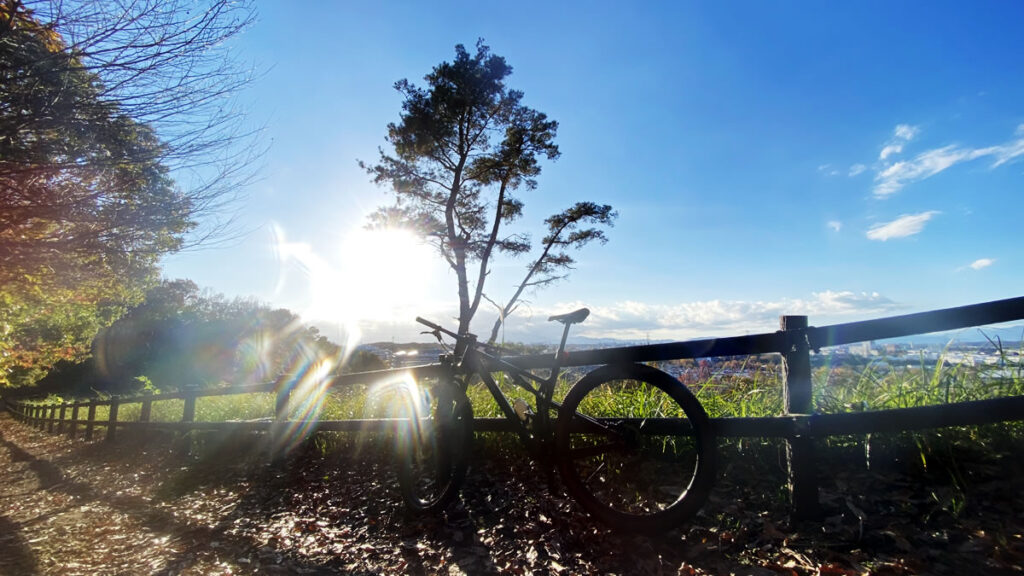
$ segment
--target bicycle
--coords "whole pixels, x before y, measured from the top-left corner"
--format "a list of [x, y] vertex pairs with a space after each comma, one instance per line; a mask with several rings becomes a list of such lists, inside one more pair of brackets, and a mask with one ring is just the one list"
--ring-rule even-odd
[[[454, 353], [441, 356], [439, 380], [432, 390], [417, 388], [406, 396], [404, 425], [398, 450], [398, 480], [407, 507], [418, 512], [441, 512], [457, 497], [467, 473], [473, 433], [473, 410], [466, 390], [475, 377], [483, 383], [525, 446], [550, 474], [555, 466], [570, 496], [589, 514], [612, 527], [630, 531], [657, 532], [672, 529], [696, 514], [706, 500], [715, 478], [716, 441], [708, 416], [696, 397], [678, 380], [656, 368], [640, 364], [612, 364], [599, 367], [578, 380], [559, 403], [554, 397], [568, 352], [564, 349], [570, 328], [590, 315], [588, 308], [548, 318], [564, 325], [561, 340], [545, 378], [501, 358], [502, 349], [478, 341], [474, 334], [459, 335], [423, 318], [416, 318], [444, 345], [442, 335], [455, 339]], [[533, 405], [518, 397], [510, 400], [492, 374], [504, 373], [504, 379], [533, 397]]]

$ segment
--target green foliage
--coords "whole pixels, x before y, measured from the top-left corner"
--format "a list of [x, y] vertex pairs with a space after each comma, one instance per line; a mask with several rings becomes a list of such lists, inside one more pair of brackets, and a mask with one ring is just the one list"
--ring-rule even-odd
[[196, 421], [204, 421], [251, 420], [274, 417], [275, 394], [245, 394], [243, 395], [221, 396], [212, 396], [196, 398]]
[[215, 237], [223, 225], [218, 213], [227, 207], [236, 186], [244, 182], [254, 146], [231, 150], [242, 139], [250, 139], [240, 128], [241, 108], [223, 105], [227, 98], [246, 83], [249, 75], [224, 54], [223, 45], [250, 22], [252, 14], [245, 0], [172, 0], [140, 3], [103, 0], [24, 0], [0, 3], [0, 387], [31, 385], [59, 361], [77, 361], [87, 356], [93, 335], [140, 301], [145, 289], [156, 280], [160, 256]]
[[150, 379], [147, 376], [141, 375], [134, 378], [136, 387], [139, 393], [146, 394], [157, 394], [160, 392], [159, 388], [155, 387]]
[[342, 367], [342, 373], [354, 373], [381, 370], [389, 368], [380, 357], [374, 354], [364, 350], [355, 350], [347, 359], [345, 363]]
[[[219, 295], [202, 293], [193, 282], [185, 280], [164, 280], [147, 291], [143, 301], [96, 335], [91, 345], [92, 357], [79, 362], [62, 361], [37, 385], [36, 392], [59, 391], [83, 396], [97, 390], [125, 394], [162, 390], [174, 390], [187, 386], [208, 386], [222, 384], [258, 384], [282, 379], [300, 379], [321, 362], [338, 363], [344, 357], [340, 348], [288, 310], [271, 308], [251, 300], [228, 300]], [[380, 361], [371, 355], [356, 352], [347, 364], [336, 369], [347, 371], [383, 368]]]
[[39, 22], [31, 12], [6, 2], [0, 12], [5, 27], [0, 38], [0, 333], [0, 385], [26, 385], [35, 382], [58, 361], [84, 358], [91, 337], [141, 297], [141, 288], [154, 278], [158, 256], [180, 247], [180, 238], [190, 227], [190, 200], [175, 190], [164, 166], [157, 161], [161, 146], [153, 131], [104, 98], [104, 82], [68, 50], [53, 26]]
[[242, 299], [228, 300], [218, 295], [203, 294], [191, 280], [165, 280], [148, 291], [143, 302], [98, 335], [92, 347], [100, 378], [107, 389], [123, 389], [142, 374], [160, 389], [176, 389], [186, 386], [208, 386], [222, 383], [239, 384], [265, 383], [283, 377], [294, 377], [320, 361], [338, 361], [342, 351], [314, 328], [303, 324], [297, 315], [285, 309], [273, 309], [255, 301]]

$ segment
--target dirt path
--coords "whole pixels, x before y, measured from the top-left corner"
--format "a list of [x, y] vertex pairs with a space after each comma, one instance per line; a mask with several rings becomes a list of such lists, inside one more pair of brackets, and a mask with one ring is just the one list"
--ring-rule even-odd
[[155, 501], [153, 489], [166, 474], [172, 455], [135, 441], [109, 447], [97, 443], [88, 444], [33, 430], [12, 420], [8, 414], [0, 415], [0, 511], [0, 574], [143, 574], [188, 572], [193, 573], [228, 573], [221, 567], [223, 554], [215, 541], [219, 532], [215, 526], [204, 526], [190, 520], [165, 503]]
[[516, 453], [477, 458], [461, 503], [444, 518], [410, 518], [399, 504], [381, 446], [356, 441], [324, 458], [313, 444], [281, 466], [265, 465], [252, 438], [233, 438], [194, 447], [203, 458], [185, 456], [168, 437], [85, 443], [34, 430], [0, 413], [0, 575], [64, 574], [669, 574], [842, 575], [865, 574], [1024, 574], [1024, 498], [1019, 487], [1020, 458], [965, 463], [967, 488], [877, 469], [869, 472], [840, 454], [822, 494], [827, 516], [820, 522], [790, 526], [781, 489], [782, 475], [771, 449], [730, 457], [710, 503], [691, 526], [657, 539], [620, 535], [593, 524], [568, 499], [550, 492], [533, 469]]

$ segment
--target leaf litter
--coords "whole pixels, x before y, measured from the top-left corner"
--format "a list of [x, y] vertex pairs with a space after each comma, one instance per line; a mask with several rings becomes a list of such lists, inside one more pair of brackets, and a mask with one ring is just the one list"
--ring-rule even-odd
[[960, 466], [975, 472], [968, 485], [931, 474], [923, 476], [896, 453], [890, 466], [865, 463], [838, 450], [827, 452], [821, 480], [822, 517], [816, 521], [794, 522], [789, 516], [779, 444], [745, 442], [743, 451], [724, 449], [719, 481], [707, 505], [692, 522], [660, 538], [617, 533], [592, 522], [518, 450], [480, 440], [462, 498], [444, 516], [426, 517], [409, 514], [400, 503], [385, 440], [343, 439], [339, 449], [325, 455], [308, 443], [283, 461], [267, 462], [258, 437], [227, 436], [193, 455], [182, 449], [180, 438], [140, 435], [110, 444], [67, 439], [27, 427], [0, 414], [0, 575], [9, 574], [520, 574], [727, 574], [829, 576], [920, 574], [1024, 574], [1024, 499], [1015, 479], [1024, 471], [1024, 454], [1000, 454]]

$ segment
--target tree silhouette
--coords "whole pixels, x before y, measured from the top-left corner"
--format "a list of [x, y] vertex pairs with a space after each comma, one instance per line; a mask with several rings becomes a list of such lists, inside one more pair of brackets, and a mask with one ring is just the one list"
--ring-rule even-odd
[[618, 214], [608, 205], [599, 205], [592, 202], [581, 202], [568, 209], [545, 220], [549, 232], [542, 241], [542, 249], [540, 255], [528, 266], [526, 274], [512, 295], [504, 305], [499, 307], [500, 311], [491, 331], [488, 342], [493, 344], [497, 339], [500, 328], [507, 317], [513, 313], [525, 291], [531, 289], [535, 290], [565, 278], [575, 262], [574, 258], [567, 252], [568, 248], [578, 249], [593, 241], [603, 243], [607, 241], [604, 231], [594, 227], [581, 228], [582, 225], [590, 224], [611, 226]]
[[[440, 63], [426, 76], [424, 89], [402, 79], [394, 86], [404, 97], [400, 122], [389, 124], [387, 142], [393, 150], [381, 150], [378, 164], [360, 163], [378, 184], [391, 186], [395, 204], [383, 207], [371, 216], [371, 226], [394, 226], [412, 229], [437, 249], [456, 276], [459, 311], [458, 333], [466, 333], [485, 294], [484, 289], [493, 257], [499, 252], [514, 256], [528, 252], [532, 246], [526, 235], [504, 233], [503, 226], [521, 216], [523, 204], [514, 194], [536, 188], [542, 159], [554, 160], [560, 155], [555, 140], [558, 123], [522, 103], [524, 94], [505, 85], [513, 69], [480, 40], [474, 54], [457, 44], [454, 61]], [[524, 289], [552, 282], [573, 263], [561, 249], [586, 243], [555, 234], [546, 238], [543, 253], [531, 266], [524, 284], [507, 306], [509, 314]], [[566, 230], [584, 221], [611, 223], [611, 208], [589, 205], [598, 211], [575, 219]], [[573, 219], [572, 210], [552, 218]], [[590, 239], [604, 238], [591, 232]]]

